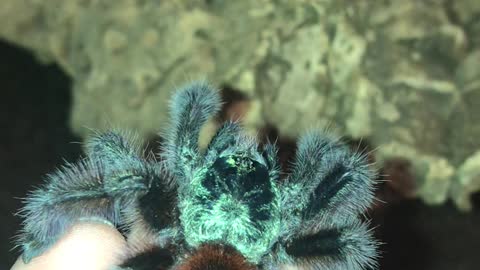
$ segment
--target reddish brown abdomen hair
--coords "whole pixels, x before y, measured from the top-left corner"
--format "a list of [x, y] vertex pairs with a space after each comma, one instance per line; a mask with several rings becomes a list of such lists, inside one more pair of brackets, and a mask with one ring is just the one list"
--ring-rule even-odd
[[203, 244], [176, 269], [181, 270], [256, 270], [257, 268], [253, 265], [247, 262], [244, 256], [243, 256], [234, 248], [228, 245], [220, 244]]

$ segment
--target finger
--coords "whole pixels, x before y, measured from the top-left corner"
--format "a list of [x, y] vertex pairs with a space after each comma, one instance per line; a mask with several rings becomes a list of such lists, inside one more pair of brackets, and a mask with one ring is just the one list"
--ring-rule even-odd
[[125, 254], [127, 249], [127, 245], [123, 236], [113, 227], [106, 224], [94, 223], [82, 223], [76, 225], [50, 249], [39, 257], [33, 259], [30, 263], [24, 264], [20, 257], [10, 270], [41, 270], [45, 269], [52, 270], [76, 269], [107, 270], [113, 265], [118, 264], [121, 259]]

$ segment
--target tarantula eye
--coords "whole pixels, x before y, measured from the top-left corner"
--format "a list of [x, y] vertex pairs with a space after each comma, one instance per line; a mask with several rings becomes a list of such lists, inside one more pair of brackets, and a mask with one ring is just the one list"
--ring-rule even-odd
[[202, 245], [178, 267], [178, 270], [253, 270], [258, 269], [247, 261], [236, 249], [231, 246], [222, 244], [205, 244]]

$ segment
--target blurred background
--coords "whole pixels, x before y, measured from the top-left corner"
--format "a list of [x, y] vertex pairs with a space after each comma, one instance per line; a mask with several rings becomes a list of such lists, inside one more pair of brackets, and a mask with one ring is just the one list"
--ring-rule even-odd
[[44, 176], [66, 161], [75, 161], [83, 153], [80, 144], [92, 130], [103, 130], [113, 127], [135, 131], [154, 149], [161, 138], [157, 135], [167, 120], [166, 102], [174, 89], [194, 79], [207, 79], [221, 89], [226, 102], [220, 116], [205, 127], [200, 144], [206, 144], [209, 134], [225, 119], [240, 118], [247, 130], [261, 139], [278, 139], [282, 164], [287, 172], [298, 136], [311, 127], [327, 128], [340, 136], [355, 149], [364, 150], [380, 172], [380, 184], [376, 195], [385, 203], [378, 203], [367, 213], [382, 244], [381, 269], [477, 269], [480, 262], [480, 74], [480, 1], [476, 0], [319, 0], [315, 1], [269, 0], [224, 1], [218, 0], [176, 0], [168, 1], [128, 0], [106, 1], [84, 0], [1, 0], [0, 17], [0, 214], [0, 269], [9, 269], [19, 252], [12, 249], [12, 240], [22, 221], [14, 215], [28, 191], [42, 183]]

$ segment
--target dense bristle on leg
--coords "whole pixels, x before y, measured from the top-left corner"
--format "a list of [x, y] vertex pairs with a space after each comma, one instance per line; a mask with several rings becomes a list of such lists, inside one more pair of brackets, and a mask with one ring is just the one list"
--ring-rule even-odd
[[283, 186], [281, 203], [283, 224], [279, 244], [280, 251], [275, 252], [279, 263], [292, 263], [302, 265], [308, 265], [307, 269], [364, 269], [376, 266], [376, 244], [366, 226], [358, 221], [359, 215], [370, 206], [374, 198], [374, 184], [375, 174], [365, 157], [360, 154], [351, 152], [349, 148], [338, 140], [319, 131], [312, 131], [300, 138], [292, 172]]
[[29, 195], [25, 201], [25, 205], [19, 214], [25, 217], [23, 224], [23, 228], [17, 242], [23, 248], [23, 260], [27, 262], [42, 253], [54, 243], [58, 240], [73, 223], [84, 217], [94, 218], [105, 222], [116, 223], [119, 213], [115, 208], [112, 198], [104, 192], [103, 187], [101, 170], [93, 163], [86, 161], [75, 165], [67, 165], [62, 169], [53, 174], [48, 177], [46, 185], [36, 190]]
[[171, 123], [165, 134], [166, 138], [166, 144], [163, 149], [163, 154], [167, 163], [168, 169], [182, 179], [184, 175], [189, 173], [193, 169], [197, 163], [199, 158], [198, 147], [198, 141], [200, 129], [211, 116], [220, 110], [220, 97], [217, 91], [213, 89], [210, 85], [204, 82], [196, 82], [184, 87], [174, 94], [170, 104]]
[[228, 148], [234, 146], [237, 140], [240, 133], [241, 133], [241, 129], [237, 122], [225, 122], [219, 129], [214, 136], [209, 144], [207, 151], [207, 154], [216, 156], [217, 155]]
[[104, 168], [108, 169], [109, 167], [116, 168], [124, 166], [129, 167], [136, 166], [132, 163], [142, 163], [141, 143], [131, 136], [127, 136], [126, 134], [122, 134], [118, 132], [108, 131], [108, 132], [96, 134], [88, 139], [85, 145], [86, 152], [90, 159], [94, 160], [97, 162], [101, 162]]
[[118, 168], [123, 168], [125, 173], [132, 170], [144, 171], [148, 179], [147, 183], [144, 179], [137, 179], [125, 177], [120, 178], [116, 177], [106, 177], [107, 182], [104, 184], [108, 192], [108, 188], [115, 189], [119, 189], [139, 185], [148, 184], [149, 191], [143, 196], [139, 197], [133, 208], [124, 209], [125, 214], [122, 222], [129, 227], [140, 222], [145, 222], [153, 232], [157, 232], [168, 227], [172, 224], [176, 198], [176, 191], [170, 184], [160, 165], [155, 162], [151, 162], [144, 159], [141, 152], [141, 144], [131, 136], [110, 131], [102, 134], [98, 134], [89, 139], [86, 144], [86, 149], [88, 156], [102, 167], [106, 174], [115, 174]]
[[377, 266], [376, 260], [377, 256], [377, 243], [373, 238], [366, 225], [358, 221], [351, 221], [343, 225], [327, 227], [314, 233], [298, 236], [290, 241], [285, 248], [285, 253], [292, 258], [293, 264], [307, 266], [307, 269], [325, 269], [352, 270], [375, 269]]
[[278, 151], [277, 147], [273, 144], [269, 142], [269, 143], [265, 144], [263, 148], [262, 156], [263, 156], [266, 162], [267, 167], [269, 174], [269, 178], [273, 181], [277, 182], [279, 180], [280, 176], [280, 166], [278, 158]]
[[335, 220], [343, 219], [358, 215], [367, 209], [373, 201], [374, 195], [374, 183], [375, 173], [362, 155], [352, 152], [339, 141], [319, 132], [311, 132], [300, 139], [293, 172], [288, 178], [286, 186], [287, 191], [284, 195], [283, 202], [289, 211], [288, 215], [301, 214], [302, 220], [310, 220], [321, 214], [326, 215]]
[[[23, 248], [23, 258], [26, 262], [42, 253], [57, 241], [73, 223], [83, 220], [94, 220], [115, 225], [119, 224], [121, 212], [134, 202], [135, 198], [146, 193], [151, 183], [152, 179], [156, 177], [156, 170], [138, 156], [133, 160], [119, 152], [130, 153], [131, 151], [126, 149], [119, 151], [123, 146], [118, 145], [119, 141], [112, 138], [111, 134], [96, 136], [96, 142], [88, 144], [91, 146], [90, 157], [73, 164], [68, 164], [47, 177], [46, 182], [43, 186], [33, 192], [26, 198], [24, 207], [19, 214], [24, 217], [23, 228], [17, 240], [17, 244]], [[107, 155], [108, 152], [115, 153]]]

